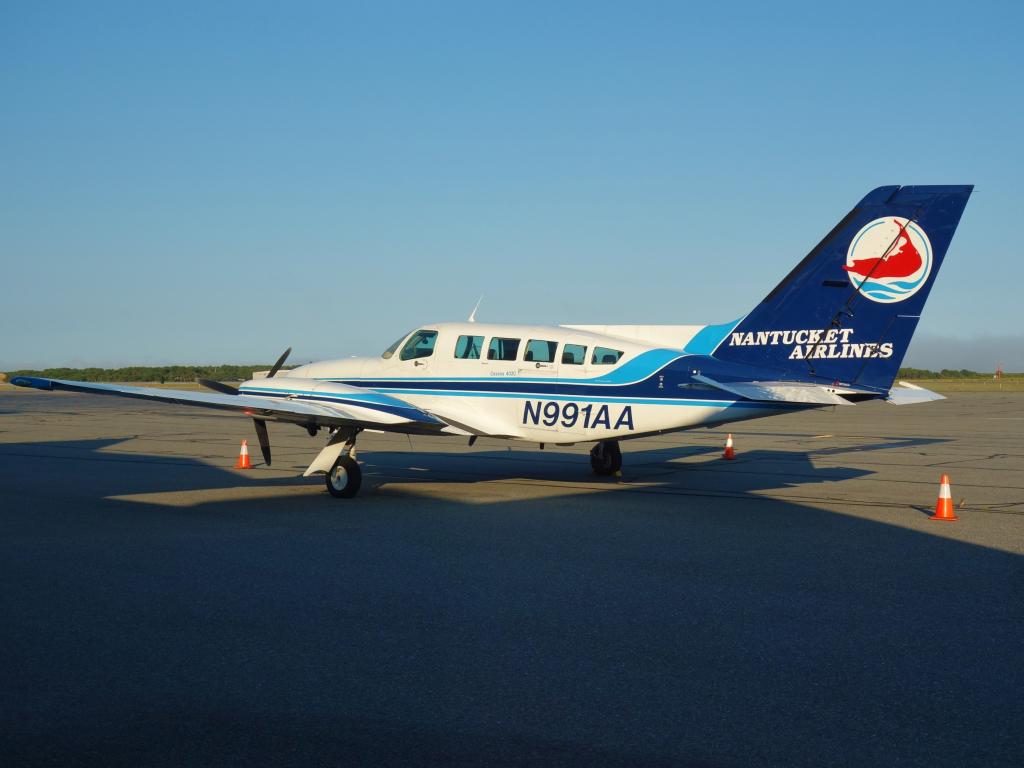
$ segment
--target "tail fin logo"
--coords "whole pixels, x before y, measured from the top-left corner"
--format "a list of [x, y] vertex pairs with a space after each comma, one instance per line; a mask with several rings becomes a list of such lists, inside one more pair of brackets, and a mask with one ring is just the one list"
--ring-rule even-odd
[[916, 223], [902, 217], [887, 217], [874, 220], [863, 227], [852, 240], [848, 250], [845, 268], [851, 284], [870, 300], [881, 303], [894, 303], [909, 299], [925, 285], [931, 270], [933, 260], [931, 244], [926, 234]]

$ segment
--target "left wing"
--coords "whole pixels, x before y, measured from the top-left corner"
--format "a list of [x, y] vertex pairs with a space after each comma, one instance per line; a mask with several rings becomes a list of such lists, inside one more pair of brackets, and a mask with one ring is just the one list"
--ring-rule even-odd
[[435, 434], [444, 431], [461, 433], [443, 421], [405, 401], [362, 388], [315, 380], [281, 377], [272, 380], [273, 387], [252, 382], [237, 394], [199, 392], [31, 377], [16, 377], [10, 382], [14, 385], [45, 390], [63, 390], [133, 398], [167, 403], [232, 411], [257, 419], [292, 423], [308, 427], [354, 427], [403, 432]]

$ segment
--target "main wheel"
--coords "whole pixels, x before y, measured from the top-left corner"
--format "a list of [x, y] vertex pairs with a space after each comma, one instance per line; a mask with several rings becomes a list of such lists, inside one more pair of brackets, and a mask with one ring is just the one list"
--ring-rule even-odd
[[361, 470], [358, 463], [347, 455], [343, 455], [338, 458], [326, 476], [326, 486], [331, 495], [336, 498], [353, 498], [358, 492], [361, 485]]
[[600, 442], [591, 449], [590, 460], [594, 474], [601, 476], [608, 476], [620, 471], [622, 464], [622, 456], [617, 440], [608, 440]]

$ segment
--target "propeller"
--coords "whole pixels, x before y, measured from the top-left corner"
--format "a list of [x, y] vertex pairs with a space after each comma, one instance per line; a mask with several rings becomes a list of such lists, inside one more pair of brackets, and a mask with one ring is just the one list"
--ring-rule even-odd
[[[267, 426], [265, 419], [254, 418], [253, 421], [264, 460], [267, 466], [271, 466], [271, 451]], [[292, 347], [288, 347], [276, 361], [267, 374], [267, 378], [273, 378], [279, 371], [292, 351]]]
[[255, 418], [253, 420], [260, 448], [266, 465], [271, 466], [271, 451], [267, 426], [265, 419]]
[[[262, 454], [266, 465], [271, 466], [271, 450], [266, 420], [261, 418], [254, 418], [253, 422]], [[239, 395], [239, 389], [231, 385], [216, 381], [197, 377], [196, 381], [202, 386], [222, 394]], [[292, 351], [290, 346], [280, 356], [268, 372], [266, 378], [272, 378], [278, 373]]]
[[292, 351], [292, 347], [288, 347], [282, 354], [275, 363], [267, 374], [267, 378], [272, 378], [280, 369]]
[[235, 395], [239, 394], [238, 388], [218, 381], [201, 378], [197, 378], [196, 382], [202, 386], [222, 394]]

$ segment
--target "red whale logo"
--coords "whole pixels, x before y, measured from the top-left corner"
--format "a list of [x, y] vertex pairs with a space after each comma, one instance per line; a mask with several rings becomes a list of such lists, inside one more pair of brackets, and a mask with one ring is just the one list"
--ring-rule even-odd
[[895, 251], [879, 257], [854, 260], [852, 264], [842, 266], [846, 271], [874, 279], [879, 278], [901, 278], [911, 276], [921, 268], [923, 260], [918, 250], [914, 245], [906, 229], [910, 222], [901, 226], [898, 220], [893, 221], [900, 227]]

